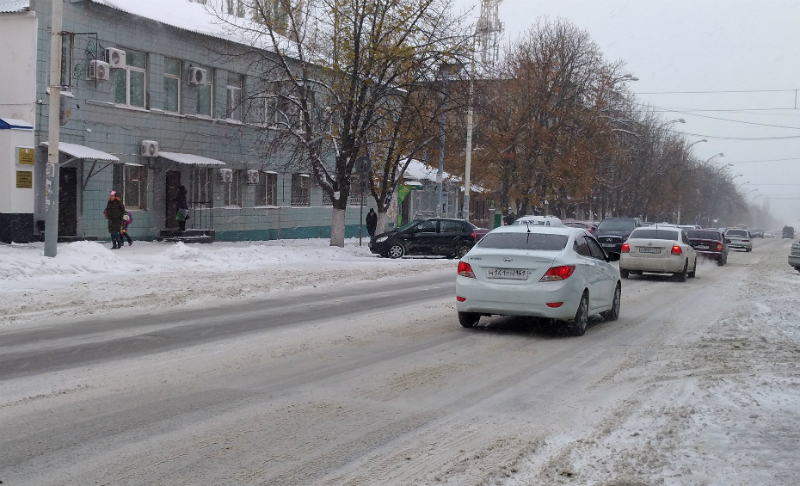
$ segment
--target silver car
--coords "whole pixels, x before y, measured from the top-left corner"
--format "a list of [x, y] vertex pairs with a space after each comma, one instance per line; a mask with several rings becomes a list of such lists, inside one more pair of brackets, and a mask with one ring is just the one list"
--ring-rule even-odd
[[640, 275], [644, 272], [653, 273], [672, 273], [677, 280], [682, 282], [689, 278], [695, 278], [697, 266], [697, 255], [686, 233], [677, 226], [657, 226], [637, 228], [633, 231], [627, 241], [622, 245], [619, 269], [622, 278], [626, 278], [632, 274]]
[[748, 230], [742, 229], [728, 229], [725, 233], [725, 237], [728, 241], [728, 246], [732, 248], [742, 248], [749, 252], [753, 250], [752, 238]]
[[531, 316], [566, 321], [567, 328], [577, 336], [585, 333], [589, 316], [599, 314], [611, 321], [618, 319], [620, 309], [621, 287], [618, 270], [610, 263], [618, 259], [618, 254], [607, 255], [592, 235], [584, 230], [576, 228], [534, 225], [511, 225], [497, 228], [486, 235], [459, 261], [456, 285], [456, 307], [460, 324], [465, 327], [474, 327], [482, 315]]

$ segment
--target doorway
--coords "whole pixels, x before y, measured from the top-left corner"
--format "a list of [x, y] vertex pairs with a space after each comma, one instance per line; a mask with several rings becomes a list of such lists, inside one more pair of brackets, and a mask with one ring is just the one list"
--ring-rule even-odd
[[181, 175], [180, 171], [166, 171], [165, 209], [165, 228], [173, 229], [179, 226], [175, 218], [178, 211], [178, 205], [176, 199], [179, 193], [179, 189], [181, 185]]
[[77, 236], [77, 225], [78, 221], [77, 216], [77, 168], [71, 167], [61, 167], [59, 170], [59, 185], [58, 236]]

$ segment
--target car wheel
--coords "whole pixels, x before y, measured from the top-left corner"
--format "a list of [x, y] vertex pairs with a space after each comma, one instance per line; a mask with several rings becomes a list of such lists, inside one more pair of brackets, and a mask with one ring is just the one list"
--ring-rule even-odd
[[462, 258], [469, 252], [471, 248], [465, 245], [463, 245], [458, 247], [455, 254], [458, 259]]
[[800, 267], [795, 267], [795, 268], [799, 273], [800, 271]]
[[697, 261], [696, 259], [693, 268], [693, 270], [687, 275], [688, 277], [694, 279], [696, 276]]
[[397, 243], [393, 243], [390, 247], [387, 253], [390, 258], [394, 259], [402, 257], [405, 253], [405, 250], [402, 244]]
[[619, 273], [620, 273], [621, 278], [626, 279], [629, 277], [630, 273], [628, 270], [620, 269]]
[[570, 325], [570, 330], [573, 335], [577, 336], [581, 336], [585, 334], [588, 323], [589, 311], [588, 312], [589, 302], [588, 292], [584, 291], [578, 309], [574, 318]]
[[458, 312], [458, 316], [459, 322], [463, 327], [468, 328], [472, 328], [478, 323], [480, 318], [480, 314], [476, 313], [466, 312]]
[[612, 308], [602, 314], [603, 318], [607, 321], [614, 321], [618, 320], [620, 312], [621, 302], [621, 285], [618, 283], [615, 290], [612, 303]]
[[684, 266], [684, 267], [682, 271], [674, 275], [676, 281], [681, 282], [685, 282], [687, 277], [688, 261], [687, 259]]
[[751, 252], [752, 250], [752, 248], [746, 248], [746, 250], [745, 248], [746, 252]]
[[724, 266], [726, 262], [726, 259], [722, 257], [720, 257], [717, 261], [718, 266]]

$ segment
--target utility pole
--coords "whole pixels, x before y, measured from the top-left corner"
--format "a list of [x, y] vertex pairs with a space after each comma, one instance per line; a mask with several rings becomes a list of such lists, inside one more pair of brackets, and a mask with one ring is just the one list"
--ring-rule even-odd
[[469, 90], [469, 102], [467, 117], [467, 127], [465, 165], [463, 208], [462, 218], [468, 220], [470, 219], [470, 202], [471, 180], [471, 163], [472, 141], [473, 129], [474, 105], [474, 82], [475, 72], [474, 47], [471, 58], [471, 66]]
[[61, 78], [62, 32], [63, 0], [51, 0], [52, 9], [51, 22], [51, 46], [49, 84], [50, 86], [48, 132], [48, 157], [46, 167], [45, 194], [45, 238], [44, 255], [50, 257], [55, 257], [57, 253], [58, 227], [59, 195], [59, 151]]
[[446, 90], [447, 82], [447, 78], [449, 66], [442, 64], [440, 68], [442, 77], [443, 89], [442, 98], [440, 128], [440, 147], [437, 173], [436, 178], [436, 217], [443, 217], [442, 210], [443, 182], [443, 169], [446, 135], [445, 131], [446, 117], [446, 108], [447, 94]]

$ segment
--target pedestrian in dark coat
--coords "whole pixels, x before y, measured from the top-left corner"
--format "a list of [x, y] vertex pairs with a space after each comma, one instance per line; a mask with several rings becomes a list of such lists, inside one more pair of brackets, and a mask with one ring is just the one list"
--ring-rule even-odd
[[109, 197], [106, 208], [104, 211], [104, 215], [108, 221], [108, 228], [113, 244], [112, 249], [119, 249], [122, 245], [122, 241], [121, 230], [123, 221], [123, 217], [126, 213], [126, 210], [122, 202], [115, 191], [112, 190]]
[[377, 226], [377, 213], [375, 213], [373, 208], [371, 208], [365, 218], [367, 230], [370, 238], [374, 237]]
[[176, 218], [179, 224], [179, 229], [181, 232], [185, 231], [186, 225], [186, 220], [189, 219], [189, 214], [187, 196], [187, 189], [182, 184], [179, 188], [178, 194], [173, 201], [177, 204], [178, 211]]

